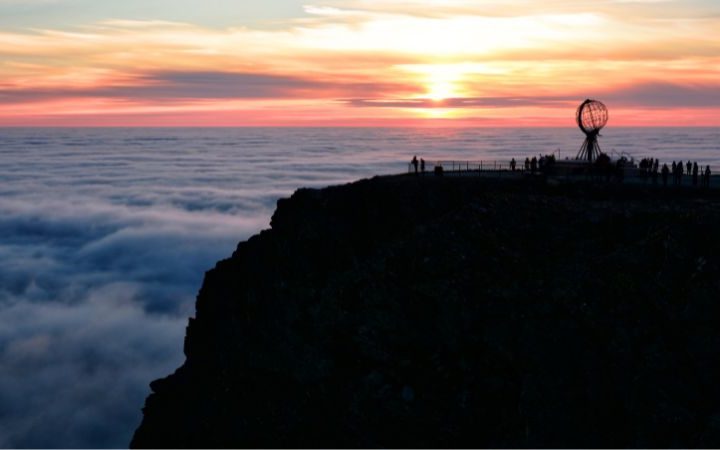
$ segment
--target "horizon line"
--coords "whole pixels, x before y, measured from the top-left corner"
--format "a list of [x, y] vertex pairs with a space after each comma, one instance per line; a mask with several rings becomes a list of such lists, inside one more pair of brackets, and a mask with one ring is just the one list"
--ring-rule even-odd
[[[413, 128], [428, 128], [428, 124], [418, 124], [386, 125], [380, 126], [364, 124], [316, 125], [307, 124], [299, 125], [279, 124], [277, 125], [0, 125], [0, 130], [9, 129], [117, 129], [129, 128], [150, 129], [180, 129], [184, 128], [191, 129], [204, 129], [215, 128], [219, 129], [256, 128], [263, 128], [267, 129], [278, 128], [359, 128], [386, 129]], [[577, 125], [535, 125], [531, 124], [517, 125], [469, 125], [433, 124], [430, 128], [454, 128], [458, 129], [477, 128], [481, 129], [514, 128], [539, 128], [572, 129], [577, 128]], [[639, 124], [637, 125], [620, 125], [604, 128], [603, 132], [615, 129], [642, 128], [677, 128], [681, 129], [704, 128], [720, 128], [720, 124], [716, 125], [655, 125]]]

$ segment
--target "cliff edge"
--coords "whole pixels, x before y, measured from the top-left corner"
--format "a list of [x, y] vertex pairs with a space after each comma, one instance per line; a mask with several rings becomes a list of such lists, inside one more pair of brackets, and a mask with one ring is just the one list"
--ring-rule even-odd
[[196, 317], [189, 322], [185, 343], [186, 362], [171, 376], [154, 382], [131, 447], [720, 447], [720, 199], [697, 191], [584, 185], [553, 186], [527, 181], [505, 182], [468, 177], [382, 177], [320, 190], [303, 189], [279, 203], [270, 228], [240, 244], [232, 256], [208, 272], [197, 299]]

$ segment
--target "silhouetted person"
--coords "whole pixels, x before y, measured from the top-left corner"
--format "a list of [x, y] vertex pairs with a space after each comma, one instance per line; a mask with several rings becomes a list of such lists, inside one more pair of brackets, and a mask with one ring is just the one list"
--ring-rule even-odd
[[699, 167], [696, 161], [692, 166], [692, 178], [693, 186], [697, 187], [698, 186], [699, 178]]
[[590, 172], [593, 178], [598, 177], [604, 177], [606, 182], [609, 182], [612, 175], [612, 166], [610, 157], [604, 153], [600, 153], [594, 163], [594, 167], [592, 167]]
[[688, 175], [689, 176], [691, 175], [693, 167], [692, 163], [689, 160], [686, 164], [686, 172]]
[[411, 162], [412, 166], [413, 164], [415, 174], [417, 175], [418, 173], [418, 161], [417, 156], [414, 156]]
[[536, 157], [533, 157], [530, 163], [531, 172], [534, 174], [536, 173], [538, 166], [538, 161]]
[[525, 170], [526, 172], [530, 170], [530, 165], [531, 163], [529, 158], [526, 158], [525, 163]]
[[424, 174], [426, 170], [426, 164], [424, 159], [422, 157], [420, 160], [420, 164], [421, 172]]
[[670, 171], [670, 170], [667, 164], [663, 164], [662, 171], [662, 175], [663, 185], [666, 186], [667, 186], [668, 178]]
[[511, 168], [512, 172], [515, 172], [516, 170], [516, 161], [513, 157], [510, 163]]
[[[659, 173], [659, 160], [655, 159], [652, 165], [652, 170], [653, 184], [657, 184]], [[651, 161], [652, 163], [652, 158]]]
[[673, 160], [672, 170], [670, 173], [672, 174], [673, 178], [673, 184], [677, 184], [677, 163], [674, 161]]
[[682, 161], [680, 161], [677, 166], [677, 184], [680, 185], [682, 184], [682, 181], [684, 173], [684, 165]]
[[651, 158], [645, 158], [647, 159], [643, 159], [640, 166], [642, 170], [643, 177], [647, 182], [647, 179], [653, 176], [654, 162], [655, 161]]
[[705, 179], [705, 185], [708, 189], [710, 187], [711, 179], [711, 170], [709, 165], [706, 166], [704, 177]]
[[647, 180], [651, 171], [651, 165], [648, 159], [646, 158], [645, 158], [640, 161], [639, 166], [641, 170], [642, 178], [644, 181], [648, 181]]

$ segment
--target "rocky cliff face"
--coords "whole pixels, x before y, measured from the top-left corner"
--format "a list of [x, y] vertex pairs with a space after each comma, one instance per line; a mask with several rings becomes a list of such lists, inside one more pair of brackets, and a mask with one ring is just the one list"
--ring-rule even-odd
[[580, 186], [554, 187], [525, 182], [490, 182], [474, 178], [388, 177], [320, 190], [301, 190], [279, 203], [270, 229], [240, 244], [233, 255], [208, 272], [198, 297], [196, 318], [190, 320], [185, 343], [186, 362], [175, 374], [151, 384], [154, 393], [147, 399], [144, 420], [132, 440], [135, 447], [720, 447], [720, 200], [697, 192]]

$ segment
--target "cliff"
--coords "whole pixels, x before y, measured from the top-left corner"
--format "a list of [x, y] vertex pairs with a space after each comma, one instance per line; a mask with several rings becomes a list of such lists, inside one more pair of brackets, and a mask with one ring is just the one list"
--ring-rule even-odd
[[239, 245], [233, 255], [208, 272], [197, 299], [197, 316], [189, 322], [185, 344], [186, 362], [172, 376], [154, 382], [132, 447], [720, 447], [720, 201], [716, 195], [697, 191], [584, 185], [552, 186], [531, 182], [505, 182], [468, 178], [402, 176], [378, 178], [321, 190], [303, 189], [279, 203], [269, 229]]

